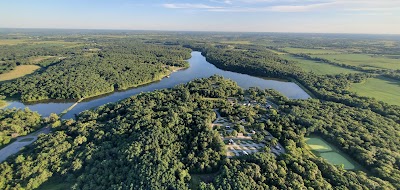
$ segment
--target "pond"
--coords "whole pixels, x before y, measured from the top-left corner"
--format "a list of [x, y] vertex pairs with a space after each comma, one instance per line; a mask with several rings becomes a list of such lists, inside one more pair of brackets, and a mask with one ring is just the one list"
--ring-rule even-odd
[[[274, 89], [280, 92], [289, 98], [296, 99], [306, 99], [311, 97], [295, 83], [269, 79], [265, 79], [243, 74], [223, 70], [219, 69], [210, 63], [206, 61], [205, 57], [201, 55], [201, 52], [194, 51], [191, 58], [188, 60], [190, 67], [184, 70], [172, 73], [169, 78], [165, 78], [160, 81], [155, 82], [139, 87], [123, 91], [120, 91], [85, 100], [76, 105], [73, 109], [63, 116], [64, 119], [73, 118], [77, 114], [85, 110], [97, 107], [109, 103], [118, 101], [139, 93], [153, 91], [159, 89], [170, 88], [182, 83], [186, 83], [194, 79], [199, 78], [209, 77], [216, 74], [232, 80], [236, 81], [240, 87], [246, 89], [250, 87], [258, 87], [264, 89]], [[41, 102], [30, 104], [23, 103], [18, 101], [10, 101], [7, 108], [14, 108], [12, 107], [20, 108], [29, 107], [31, 110], [39, 112], [42, 116], [47, 116], [51, 113], [61, 113], [75, 103], [66, 101], [62, 102]]]

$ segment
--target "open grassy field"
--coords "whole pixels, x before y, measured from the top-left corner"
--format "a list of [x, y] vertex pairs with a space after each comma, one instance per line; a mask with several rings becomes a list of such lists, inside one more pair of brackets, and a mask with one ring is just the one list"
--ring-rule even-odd
[[356, 162], [352, 160], [346, 155], [338, 150], [338, 149], [331, 145], [320, 137], [315, 135], [311, 135], [310, 137], [305, 138], [307, 144], [313, 153], [317, 156], [319, 156], [325, 159], [330, 163], [336, 165], [343, 165], [345, 169], [349, 170], [360, 169], [361, 167]]
[[372, 97], [377, 99], [378, 100], [383, 101], [387, 103], [396, 105], [400, 105], [400, 81], [395, 80], [382, 77], [378, 77], [376, 78], [371, 78], [362, 83], [356, 83], [351, 85], [350, 90], [351, 91], [356, 93], [362, 96]]
[[81, 45], [80, 43], [74, 42], [69, 42], [61, 40], [53, 40], [44, 41], [33, 39], [26, 39], [22, 38], [20, 39], [0, 39], [0, 45], [9, 45], [28, 44], [40, 44], [57, 45], [61, 45], [67, 47], [76, 47]]
[[400, 59], [394, 59], [389, 57], [383, 56], [379, 56], [364, 54], [338, 54], [336, 55], [318, 55], [315, 57], [319, 57], [327, 59], [332, 61], [350, 65], [355, 66], [378, 68], [389, 69], [400, 69]]
[[0, 39], [0, 45], [15, 45], [19, 44], [26, 43], [29, 41], [25, 39]]
[[249, 41], [244, 41], [246, 40], [238, 41], [240, 40], [236, 41], [222, 41], [219, 43], [230, 44], [243, 44], [248, 45], [252, 43]]
[[3, 81], [15, 79], [32, 73], [36, 70], [40, 68], [39, 66], [35, 65], [21, 65], [14, 68], [14, 69], [9, 72], [1, 74], [0, 75], [0, 81]]
[[35, 64], [41, 61], [54, 57], [55, 56], [37, 56], [35, 57], [30, 57], [28, 61], [29, 62], [33, 64]]
[[322, 152], [331, 151], [333, 150], [331, 146], [320, 138], [316, 137], [309, 137], [311, 138], [307, 138], [306, 141], [309, 147], [313, 150], [318, 152]]
[[284, 55], [288, 53], [281, 52], [273, 49], [272, 49], [266, 49], [274, 53], [280, 55]]
[[329, 49], [313, 49], [299, 48], [295, 48], [287, 47], [282, 49], [290, 53], [296, 53], [313, 54], [338, 54], [343, 53], [345, 52], [337, 50]]
[[300, 63], [298, 66], [299, 66], [305, 71], [310, 72], [314, 72], [315, 74], [324, 75], [332, 74], [349, 73], [356, 73], [360, 71], [358, 71], [341, 67], [321, 62], [306, 59], [301, 57], [298, 57], [288, 54], [285, 55], [281, 55], [282, 58], [289, 60], [296, 61]]
[[323, 152], [325, 153], [320, 153], [320, 156], [324, 158], [330, 163], [336, 165], [343, 165], [345, 170], [354, 170], [356, 168], [355, 165], [343, 156], [340, 154], [336, 152]]

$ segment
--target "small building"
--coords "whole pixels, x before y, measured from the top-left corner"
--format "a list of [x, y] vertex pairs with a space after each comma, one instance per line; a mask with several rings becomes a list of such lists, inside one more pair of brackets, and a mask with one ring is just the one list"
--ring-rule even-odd
[[236, 102], [236, 98], [228, 97], [227, 100], [231, 105], [234, 105]]

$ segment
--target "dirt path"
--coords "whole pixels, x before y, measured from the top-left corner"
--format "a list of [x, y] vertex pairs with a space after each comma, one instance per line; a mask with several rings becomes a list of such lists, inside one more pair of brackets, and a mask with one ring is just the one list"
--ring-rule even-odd
[[18, 137], [15, 142], [12, 143], [0, 150], [0, 162], [2, 162], [8, 158], [6, 157], [8, 157], [18, 152], [24, 147], [32, 143], [37, 140], [37, 138], [41, 133], [46, 134], [50, 133], [50, 127], [45, 127], [35, 132], [25, 136]]

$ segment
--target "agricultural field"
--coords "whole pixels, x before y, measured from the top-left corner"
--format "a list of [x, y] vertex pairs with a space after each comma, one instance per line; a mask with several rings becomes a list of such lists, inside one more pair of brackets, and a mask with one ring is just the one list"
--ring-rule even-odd
[[15, 45], [19, 44], [28, 43], [29, 41], [25, 39], [0, 39], [0, 45]]
[[340, 54], [336, 55], [317, 55], [316, 57], [327, 59], [331, 61], [345, 64], [354, 66], [358, 66], [368, 68], [390, 69], [400, 69], [400, 59], [395, 59], [385, 56], [380, 55], [358, 54]]
[[53, 56], [35, 56], [37, 57], [32, 57], [28, 59], [28, 62], [32, 64], [36, 64], [47, 59], [55, 57]]
[[330, 163], [334, 165], [343, 165], [345, 170], [356, 170], [360, 168], [356, 162], [351, 160], [348, 156], [341, 152], [336, 148], [328, 143], [328, 142], [324, 141], [321, 137], [312, 135], [312, 136], [306, 138], [306, 142], [309, 147], [313, 153], [317, 156], [319, 156], [325, 159]]
[[251, 44], [251, 42], [246, 40], [239, 40], [237, 41], [222, 41], [219, 43], [230, 44], [242, 44], [247, 45]]
[[299, 62], [298, 66], [300, 66], [304, 71], [311, 72], [321, 75], [335, 74], [348, 73], [356, 73], [360, 71], [358, 71], [329, 64], [321, 62], [310, 60], [303, 58], [287, 54], [285, 55], [281, 55], [281, 57], [285, 59]]
[[287, 47], [282, 49], [290, 53], [301, 53], [314, 55], [315, 54], [337, 54], [346, 53], [344, 52], [339, 50], [327, 49], [315, 49], [299, 48], [295, 48]]
[[382, 77], [378, 77], [376, 78], [371, 78], [366, 80], [365, 82], [352, 84], [350, 88], [350, 91], [354, 92], [362, 96], [372, 97], [377, 99], [378, 100], [383, 101], [387, 103], [396, 105], [400, 105], [400, 81], [395, 80]]
[[279, 55], [284, 55], [288, 53], [278, 51], [273, 49], [268, 49], [267, 47], [267, 50]]
[[0, 74], [0, 81], [3, 81], [15, 79], [32, 73], [36, 71], [38, 69], [42, 67], [35, 65], [21, 65], [14, 68], [14, 69], [6, 73]]

